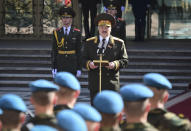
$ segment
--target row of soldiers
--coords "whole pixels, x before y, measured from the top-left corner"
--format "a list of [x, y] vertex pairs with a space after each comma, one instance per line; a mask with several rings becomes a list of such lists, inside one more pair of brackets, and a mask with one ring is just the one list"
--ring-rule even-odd
[[25, 120], [26, 116], [27, 108], [22, 98], [14, 94], [4, 94], [0, 99], [0, 120], [2, 124], [2, 131], [40, 131], [44, 130], [49, 131], [88, 131], [128, 131], [191, 131], [191, 125], [190, 121], [182, 116], [178, 116], [173, 113], [167, 111], [164, 106], [168, 99], [169, 94], [167, 90], [172, 89], [172, 85], [166, 77], [157, 73], [148, 73], [143, 76], [143, 83], [134, 83], [125, 85], [121, 87], [119, 92], [108, 90], [104, 90], [96, 95], [93, 101], [93, 106], [85, 103], [75, 103], [80, 93], [81, 87], [79, 82], [73, 74], [66, 72], [60, 72], [55, 75], [54, 82], [52, 82], [42, 79], [34, 81], [29, 84], [32, 93], [30, 99], [31, 104], [34, 106], [34, 117]]

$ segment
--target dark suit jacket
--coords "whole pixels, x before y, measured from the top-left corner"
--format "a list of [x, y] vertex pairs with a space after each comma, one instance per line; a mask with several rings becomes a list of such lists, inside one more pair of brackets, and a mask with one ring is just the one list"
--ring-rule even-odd
[[[128, 62], [128, 58], [124, 42], [120, 39], [112, 36], [110, 36], [109, 42], [106, 48], [103, 58], [103, 60], [107, 60], [110, 62], [114, 62], [116, 65], [115, 69], [108, 69], [104, 67], [102, 67], [102, 90], [118, 90], [120, 86], [119, 79], [119, 69], [127, 67]], [[84, 68], [88, 69], [88, 82], [90, 90], [93, 90], [98, 91], [99, 89], [99, 68], [93, 70], [89, 68], [89, 62], [95, 60], [99, 60], [99, 56], [97, 54], [97, 49], [99, 42], [98, 36], [94, 36], [96, 37], [89, 38], [85, 44], [83, 54], [83, 64]]]
[[[73, 27], [71, 27], [70, 31], [68, 36], [65, 36], [64, 33], [63, 28], [60, 28], [54, 31], [54, 34], [52, 48], [52, 68], [57, 69], [59, 70], [57, 71], [65, 71], [70, 72], [74, 74], [76, 73], [76, 71], [81, 69], [81, 44], [82, 46], [81, 38], [81, 34], [80, 30], [77, 29]], [[75, 51], [75, 53], [67, 54], [66, 50], [67, 51]], [[61, 54], [58, 52], [63, 52], [66, 54]], [[63, 45], [62, 43], [62, 39], [64, 39]]]

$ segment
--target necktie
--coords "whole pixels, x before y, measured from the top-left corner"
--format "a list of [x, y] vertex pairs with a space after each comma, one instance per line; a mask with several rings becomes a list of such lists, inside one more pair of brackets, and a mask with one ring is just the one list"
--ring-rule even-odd
[[66, 27], [65, 30], [65, 35], [67, 36], [68, 29]]
[[102, 46], [101, 51], [102, 49], [102, 54], [104, 54], [105, 48], [104, 47], [105, 43], [105, 39], [102, 39]]
[[102, 49], [104, 49], [105, 41], [107, 39], [102, 39]]

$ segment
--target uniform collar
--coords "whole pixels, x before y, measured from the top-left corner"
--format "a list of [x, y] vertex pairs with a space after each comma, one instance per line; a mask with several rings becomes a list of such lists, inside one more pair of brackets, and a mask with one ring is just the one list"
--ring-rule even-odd
[[[67, 26], [67, 36], [69, 34], [71, 27], [70, 25], [68, 28]], [[63, 30], [65, 34], [65, 32], [66, 27], [64, 27], [63, 25]]]

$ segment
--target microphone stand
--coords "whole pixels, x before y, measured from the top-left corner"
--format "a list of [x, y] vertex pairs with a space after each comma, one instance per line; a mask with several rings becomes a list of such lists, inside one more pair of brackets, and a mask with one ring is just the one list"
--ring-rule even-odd
[[102, 82], [101, 79], [102, 81], [101, 75], [102, 77], [102, 59], [104, 52], [104, 48], [98, 48], [98, 51], [97, 52], [99, 56], [99, 94], [101, 92], [102, 88]]

